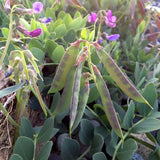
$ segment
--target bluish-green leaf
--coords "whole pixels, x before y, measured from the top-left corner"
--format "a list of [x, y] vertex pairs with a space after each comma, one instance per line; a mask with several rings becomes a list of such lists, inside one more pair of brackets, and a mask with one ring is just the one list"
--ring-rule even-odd
[[128, 139], [124, 142], [123, 146], [120, 147], [117, 153], [117, 156], [118, 160], [128, 160], [132, 157], [133, 153], [137, 150], [137, 146], [136, 142], [132, 139], [130, 139], [132, 138]]
[[51, 134], [52, 134], [54, 127], [53, 129], [54, 123], [54, 121], [52, 117], [49, 118], [45, 121], [43, 126], [40, 131], [37, 138], [37, 142], [40, 143], [46, 142], [51, 138]]
[[36, 160], [48, 160], [51, 150], [53, 144], [54, 143], [50, 141], [46, 143], [42, 148], [38, 154]]
[[160, 120], [159, 119], [151, 118], [147, 118], [142, 121], [138, 123], [134, 124], [131, 130], [132, 133], [142, 133], [149, 132], [160, 129]]
[[31, 123], [27, 118], [23, 117], [21, 120], [21, 125], [19, 131], [20, 136], [23, 136], [33, 139], [33, 129]]
[[10, 87], [0, 90], [0, 98], [1, 98], [14, 92], [21, 88], [25, 83], [26, 82], [23, 82], [21, 83]]
[[104, 153], [102, 152], [98, 152], [94, 154], [92, 158], [94, 160], [107, 160], [107, 159]]
[[17, 154], [13, 154], [10, 159], [11, 160], [23, 160], [23, 158], [21, 156]]
[[20, 155], [23, 159], [24, 160], [31, 160], [33, 159], [34, 151], [34, 144], [33, 140], [27, 137], [24, 137], [22, 136], [18, 138], [15, 144], [13, 153], [16, 154]]
[[79, 143], [75, 140], [68, 138], [66, 138], [63, 143], [61, 153], [62, 160], [75, 160], [79, 157], [78, 156], [80, 150], [80, 146]]
[[[155, 108], [155, 104], [157, 97], [156, 89], [153, 83], [151, 83], [147, 85], [142, 93], [143, 96], [151, 105], [152, 106]], [[147, 104], [143, 104], [139, 103], [138, 106], [138, 111], [141, 115], [146, 116], [151, 110], [148, 106], [147, 108]]]
[[134, 103], [132, 100], [128, 107], [128, 109], [124, 117], [122, 126], [123, 126], [124, 129], [129, 129], [132, 125], [133, 122], [132, 122], [135, 115], [134, 116], [135, 107]]
[[94, 134], [94, 129], [93, 125], [89, 120], [83, 119], [81, 122], [81, 128], [79, 133], [79, 137], [82, 144], [83, 143], [85, 145], [90, 145], [92, 141]]

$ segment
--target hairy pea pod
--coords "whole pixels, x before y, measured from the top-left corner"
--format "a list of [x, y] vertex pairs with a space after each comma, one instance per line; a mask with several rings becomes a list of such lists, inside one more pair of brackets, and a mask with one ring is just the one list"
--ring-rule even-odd
[[72, 131], [74, 131], [75, 128], [76, 130], [76, 128], [79, 124], [82, 118], [85, 108], [86, 107], [89, 95], [90, 88], [89, 87], [89, 81], [87, 78], [85, 81], [85, 84], [82, 90], [82, 92], [79, 103], [78, 104], [77, 111], [74, 123], [72, 127]]
[[80, 85], [81, 77], [82, 66], [82, 62], [81, 62], [77, 65], [76, 72], [74, 78], [74, 80], [72, 90], [72, 94], [70, 108], [70, 123], [69, 127], [70, 133], [71, 135], [71, 130], [74, 123], [76, 117], [77, 109], [79, 98]]
[[110, 55], [108, 54], [103, 50], [99, 51], [97, 51], [98, 55], [105, 67], [108, 72], [111, 76], [112, 78], [121, 89], [124, 93], [134, 100], [141, 103], [145, 103], [149, 105], [148, 106], [152, 108], [152, 107], [148, 102], [140, 93], [135, 87], [129, 80], [127, 76], [125, 75], [114, 61]]
[[59, 114], [63, 112], [68, 108], [69, 108], [71, 101], [72, 93], [72, 89], [74, 81], [74, 78], [76, 71], [77, 66], [73, 66], [70, 71], [67, 77], [67, 79], [64, 87], [63, 92], [57, 105], [53, 113], [55, 116], [56, 114], [56, 118], [59, 123], [61, 121], [61, 117], [63, 117], [58, 115], [61, 115]]
[[68, 74], [74, 64], [79, 53], [79, 45], [73, 45], [69, 47], [62, 58], [59, 65], [57, 70], [50, 88], [49, 93], [54, 93], [60, 90], [64, 87], [67, 77]]
[[104, 80], [103, 79], [98, 69], [95, 65], [92, 64], [94, 73], [95, 75], [95, 79], [96, 83], [95, 81], [96, 86], [101, 98], [104, 109], [104, 111], [112, 128], [118, 136], [122, 138], [123, 141], [123, 134], [118, 120], [116, 114], [112, 101], [110, 96], [109, 91]]

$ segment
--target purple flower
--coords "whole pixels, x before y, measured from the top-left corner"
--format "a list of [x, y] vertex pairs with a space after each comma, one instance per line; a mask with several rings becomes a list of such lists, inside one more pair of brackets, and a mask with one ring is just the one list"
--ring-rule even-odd
[[35, 2], [32, 4], [35, 15], [36, 14], [40, 13], [43, 9], [43, 4], [40, 2]]
[[103, 42], [103, 38], [101, 36], [98, 41], [99, 45], [100, 44]]
[[120, 35], [118, 34], [114, 34], [109, 36], [108, 35], [106, 36], [107, 40], [111, 41], [115, 41], [115, 40], [119, 39]]
[[106, 11], [106, 15], [108, 16], [105, 16], [105, 21], [106, 25], [112, 28], [116, 27], [116, 20], [117, 20], [116, 16], [112, 16], [112, 11], [110, 10], [109, 9], [107, 13]]
[[9, 14], [11, 10], [10, 4], [10, 0], [7, 0], [4, 6], [4, 8]]
[[52, 18], [50, 17], [46, 18], [46, 17], [39, 19], [39, 21], [46, 24], [52, 21]]
[[42, 29], [38, 28], [32, 31], [29, 31], [24, 28], [20, 26], [18, 26], [17, 29], [24, 34], [30, 37], [34, 38], [35, 37], [39, 37], [37, 36], [41, 35], [42, 31]]
[[97, 14], [94, 12], [92, 12], [90, 16], [88, 18], [88, 22], [90, 23], [94, 23], [97, 19]]

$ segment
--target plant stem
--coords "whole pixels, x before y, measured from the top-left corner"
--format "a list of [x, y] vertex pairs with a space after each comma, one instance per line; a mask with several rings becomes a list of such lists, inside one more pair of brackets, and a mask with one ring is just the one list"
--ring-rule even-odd
[[[1, 59], [0, 59], [0, 68], [2, 66], [2, 64], [7, 53], [8, 47], [9, 47], [10, 42], [12, 38], [12, 32], [13, 32], [12, 25], [13, 25], [12, 23], [13, 23], [12, 18], [13, 18], [12, 11], [14, 10], [12, 9], [10, 14], [9, 34], [7, 39], [6, 45], [5, 45], [5, 48], [1, 57]], [[1, 69], [1, 68], [0, 69]]]
[[95, 83], [96, 81], [96, 77], [95, 77], [92, 65], [91, 56], [90, 48], [90, 44], [88, 44], [88, 56], [87, 61], [88, 59], [88, 64], [92, 77], [94, 81]]
[[38, 135], [36, 135], [38, 134], [34, 135], [34, 151], [33, 160], [35, 160], [36, 152], [36, 150], [37, 138]]
[[112, 160], [115, 160], [117, 153], [117, 152], [120, 147], [122, 143], [129, 134], [129, 132], [126, 132], [124, 136], [124, 139], [121, 139], [117, 145], [115, 149], [114, 154], [112, 158]]
[[17, 128], [19, 128], [19, 124], [18, 123], [17, 124], [15, 120], [14, 122], [14, 120], [9, 114], [6, 109], [5, 109], [1, 103], [0, 104], [0, 108], [5, 116], [8, 118], [9, 122]]
[[77, 160], [81, 160], [90, 150], [91, 148], [91, 144], [86, 150]]

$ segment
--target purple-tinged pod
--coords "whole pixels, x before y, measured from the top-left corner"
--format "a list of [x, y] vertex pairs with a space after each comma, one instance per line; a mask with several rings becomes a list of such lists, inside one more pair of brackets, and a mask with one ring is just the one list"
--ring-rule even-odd
[[77, 66], [73, 66], [70, 71], [67, 77], [67, 79], [64, 87], [63, 92], [57, 105], [53, 113], [53, 115], [55, 115], [58, 122], [62, 122], [61, 121], [63, 118], [63, 116], [61, 116], [61, 112], [62, 113], [69, 108], [71, 102], [72, 92], [72, 91], [74, 80], [75, 75]]
[[82, 72], [81, 74], [82, 68], [82, 62], [80, 62], [77, 67], [76, 69], [76, 73], [75, 73], [73, 85], [72, 90], [72, 94], [70, 108], [70, 120], [69, 131], [71, 135], [71, 130], [75, 120], [77, 112], [77, 110], [79, 99], [80, 86], [81, 76]]
[[105, 67], [108, 72], [111, 76], [112, 78], [121, 89], [124, 93], [134, 100], [141, 103], [144, 103], [149, 104], [147, 105], [153, 109], [152, 107], [148, 102], [140, 93], [135, 87], [129, 80], [127, 76], [125, 75], [114, 61], [110, 55], [108, 54], [103, 50], [101, 52], [97, 51], [98, 55]]
[[89, 87], [89, 80], [87, 79], [86, 78], [84, 86], [82, 90], [82, 92], [78, 106], [76, 116], [74, 123], [72, 127], [72, 131], [73, 133], [74, 129], [76, 129], [80, 122], [83, 116], [85, 108], [86, 107], [89, 95], [90, 88]]
[[118, 120], [116, 114], [112, 101], [110, 96], [109, 91], [104, 80], [103, 79], [98, 69], [95, 65], [92, 64], [94, 73], [95, 75], [95, 79], [96, 83], [95, 81], [96, 86], [101, 98], [104, 110], [105, 113], [112, 128], [117, 135], [123, 139], [121, 140], [125, 139], [123, 137], [123, 134]]
[[63, 88], [67, 78], [67, 76], [69, 72], [74, 64], [79, 53], [79, 51], [78, 46], [74, 45], [73, 45], [69, 47], [62, 58], [59, 65], [57, 70], [50, 88], [49, 93], [54, 93], [62, 89]]

